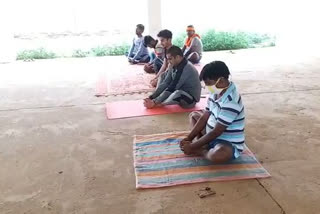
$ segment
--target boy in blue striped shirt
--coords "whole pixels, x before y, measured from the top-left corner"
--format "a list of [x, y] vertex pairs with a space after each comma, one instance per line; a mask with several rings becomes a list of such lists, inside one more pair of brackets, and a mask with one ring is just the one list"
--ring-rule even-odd
[[200, 76], [200, 80], [204, 82], [211, 94], [208, 100], [208, 104], [204, 112], [192, 112], [190, 115], [190, 119], [192, 130], [188, 136], [180, 142], [180, 148], [186, 155], [201, 155], [214, 163], [221, 164], [237, 158], [240, 156], [244, 148], [245, 137], [244, 133], [245, 123], [244, 107], [240, 96], [234, 83], [229, 80], [230, 71], [224, 62], [220, 61], [213, 61], [205, 66], [201, 72]]

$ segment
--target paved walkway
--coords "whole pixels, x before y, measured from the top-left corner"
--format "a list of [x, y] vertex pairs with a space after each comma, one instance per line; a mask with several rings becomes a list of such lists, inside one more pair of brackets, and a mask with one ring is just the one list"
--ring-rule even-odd
[[[93, 213], [138, 213], [172, 213], [275, 214], [279, 213], [296, 214], [319, 214], [320, 204], [320, 167], [319, 162], [320, 146], [320, 85], [320, 58], [313, 56], [301, 56], [283, 52], [273, 48], [268, 49], [238, 50], [233, 54], [229, 52], [214, 52], [205, 54], [204, 61], [223, 60], [229, 65], [233, 78], [243, 95], [247, 115], [246, 142], [273, 177], [269, 179], [199, 184], [160, 189], [141, 191], [136, 191], [132, 155], [132, 134], [151, 134], [164, 132], [188, 130], [187, 114], [180, 114], [107, 121], [104, 114], [104, 103], [111, 100], [140, 99], [144, 95], [137, 95], [102, 98], [94, 98], [94, 84], [99, 73], [126, 61], [120, 57], [111, 57], [76, 59], [41, 60], [33, 62], [19, 62], [1, 65], [0, 92], [1, 101], [0, 112], [0, 213]], [[218, 192], [216, 196], [203, 199], [199, 199], [195, 191], [208, 185]]]

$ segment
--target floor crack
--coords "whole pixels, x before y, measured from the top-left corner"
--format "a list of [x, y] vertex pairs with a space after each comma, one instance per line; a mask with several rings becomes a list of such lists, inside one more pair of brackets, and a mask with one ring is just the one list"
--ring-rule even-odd
[[312, 91], [320, 91], [320, 88], [309, 88], [307, 89], [299, 89], [287, 90], [271, 91], [254, 92], [248, 92], [240, 93], [243, 95], [255, 95], [266, 94], [283, 93], [299, 92]]
[[286, 212], [280, 204], [271, 194], [267, 189], [260, 181], [259, 179], [256, 179], [258, 183], [265, 191], [269, 196], [277, 205], [280, 209], [281, 210], [281, 214], [286, 214]]
[[127, 135], [132, 136], [130, 134], [118, 131], [104, 131], [108, 133], [108, 134], [115, 135], [124, 135], [129, 136]]
[[66, 105], [48, 106], [29, 107], [16, 108], [6, 109], [0, 109], [0, 112], [12, 111], [27, 110], [32, 110], [47, 109], [64, 108], [81, 107], [86, 106], [90, 106], [105, 105], [105, 102], [101, 102], [99, 103], [83, 104], [77, 104], [79, 105], [74, 104]]

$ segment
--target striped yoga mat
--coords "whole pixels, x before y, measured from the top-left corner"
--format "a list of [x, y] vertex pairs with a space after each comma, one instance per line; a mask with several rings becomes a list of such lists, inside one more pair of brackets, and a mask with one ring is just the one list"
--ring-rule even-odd
[[270, 175], [257, 160], [252, 152], [247, 147], [239, 158], [227, 164], [221, 165], [215, 165], [201, 157], [193, 157], [184, 155], [179, 148], [179, 140], [183, 138], [187, 135], [187, 132], [181, 132], [177, 133], [171, 133], [152, 135], [139, 135], [135, 136], [134, 145], [134, 163], [136, 178], [136, 188], [155, 188], [194, 183], [213, 181], [223, 181], [247, 179], [262, 178], [270, 177]]

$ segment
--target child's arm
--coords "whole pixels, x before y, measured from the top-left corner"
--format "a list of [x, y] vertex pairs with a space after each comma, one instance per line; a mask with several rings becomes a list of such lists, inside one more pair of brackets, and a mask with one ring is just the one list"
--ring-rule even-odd
[[201, 132], [206, 126], [208, 120], [210, 116], [210, 112], [209, 111], [205, 111], [203, 115], [200, 118], [196, 124], [193, 128], [189, 135], [187, 136], [187, 140], [192, 141], [195, 137], [199, 135], [200, 132], [201, 134]]
[[218, 137], [225, 131], [227, 127], [217, 122], [213, 130], [202, 137], [196, 141], [190, 144], [191, 149], [196, 149], [200, 148], [205, 145], [212, 141]]

